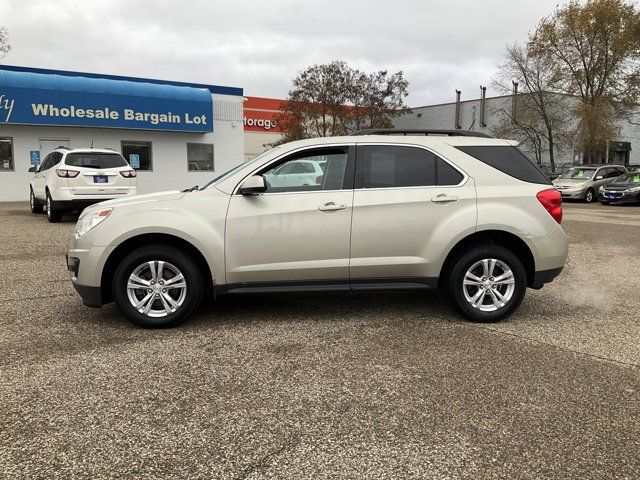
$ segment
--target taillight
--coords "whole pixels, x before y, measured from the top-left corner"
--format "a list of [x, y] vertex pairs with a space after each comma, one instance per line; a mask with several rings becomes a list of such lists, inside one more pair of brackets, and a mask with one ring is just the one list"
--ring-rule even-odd
[[124, 171], [120, 171], [120, 173], [123, 177], [127, 178], [131, 178], [136, 177], [136, 171], [134, 170], [126, 170]]
[[316, 184], [318, 185], [322, 185], [323, 179], [323, 175], [321, 175], [316, 178]]
[[558, 224], [561, 224], [562, 220], [562, 198], [560, 192], [554, 189], [547, 189], [539, 192], [536, 196], [544, 208], [545, 208]]
[[62, 169], [57, 169], [56, 172], [57, 175], [62, 178], [74, 178], [79, 175], [79, 171], [70, 170]]

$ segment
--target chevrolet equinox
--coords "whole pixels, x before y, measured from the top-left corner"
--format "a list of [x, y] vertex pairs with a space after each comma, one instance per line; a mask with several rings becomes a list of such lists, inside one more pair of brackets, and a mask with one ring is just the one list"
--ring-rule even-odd
[[[461, 314], [474, 321], [491, 322], [507, 317], [520, 305], [527, 287], [538, 289], [561, 273], [567, 257], [568, 243], [560, 224], [562, 216], [561, 196], [535, 164], [518, 149], [515, 142], [462, 131], [408, 131], [383, 129], [363, 131], [353, 136], [309, 139], [278, 146], [236, 167], [200, 187], [106, 201], [86, 208], [78, 219], [66, 262], [73, 285], [87, 306], [98, 307], [113, 301], [125, 317], [141, 327], [173, 327], [187, 318], [205, 296], [261, 292], [444, 288]], [[312, 175], [291, 175], [286, 163], [307, 164]]]

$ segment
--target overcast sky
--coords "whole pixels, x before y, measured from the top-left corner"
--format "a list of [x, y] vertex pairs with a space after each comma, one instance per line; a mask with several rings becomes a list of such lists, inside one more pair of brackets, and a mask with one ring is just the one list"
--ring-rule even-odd
[[410, 83], [408, 105], [413, 106], [453, 101], [455, 87], [463, 90], [463, 99], [477, 98], [480, 84], [488, 85], [491, 94], [490, 81], [507, 43], [524, 40], [540, 19], [553, 11], [558, 0], [413, 1], [343, 0], [196, 1], [156, 0], [0, 0], [0, 24], [8, 28], [13, 49], [2, 63], [9, 64], [244, 87], [246, 95], [285, 98], [292, 78], [308, 65], [339, 59], [366, 71], [385, 69], [392, 71], [403, 70]]

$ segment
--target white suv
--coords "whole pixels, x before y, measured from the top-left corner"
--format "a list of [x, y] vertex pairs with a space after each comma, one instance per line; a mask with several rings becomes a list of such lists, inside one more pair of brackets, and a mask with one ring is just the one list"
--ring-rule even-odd
[[[567, 259], [568, 243], [560, 224], [562, 215], [561, 197], [542, 172], [510, 141], [482, 137], [459, 131], [420, 136], [398, 135], [409, 132], [381, 130], [356, 136], [310, 139], [282, 145], [230, 170], [202, 187], [115, 200], [87, 208], [79, 218], [66, 260], [71, 279], [86, 306], [98, 307], [113, 301], [130, 321], [145, 327], [173, 326], [185, 319], [205, 296], [260, 292], [445, 288], [461, 313], [474, 321], [496, 321], [512, 313], [522, 301], [527, 287], [540, 288], [559, 274]], [[301, 175], [296, 185], [276, 178], [286, 165], [304, 161], [322, 164], [323, 175], [311, 184]]]
[[136, 172], [131, 168], [122, 155], [110, 149], [72, 149], [60, 147], [47, 155], [38, 167], [31, 167], [28, 171], [36, 173], [30, 183], [30, 205], [32, 213], [41, 213], [44, 205], [46, 209], [47, 217], [50, 222], [60, 222], [63, 212], [81, 209], [96, 203], [137, 193]]

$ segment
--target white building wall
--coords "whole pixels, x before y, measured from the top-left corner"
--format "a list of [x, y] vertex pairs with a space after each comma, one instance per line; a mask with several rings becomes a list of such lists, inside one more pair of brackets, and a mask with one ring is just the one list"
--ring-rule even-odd
[[[220, 108], [220, 102], [227, 107], [219, 113], [214, 110], [214, 133], [168, 132], [149, 130], [111, 129], [100, 128], [6, 125], [0, 126], [0, 137], [13, 137], [14, 171], [0, 171], [0, 201], [17, 201], [28, 200], [29, 192], [29, 182], [33, 175], [27, 171], [30, 166], [29, 154], [30, 150], [39, 150], [39, 139], [69, 139], [71, 147], [90, 147], [92, 143], [96, 147], [106, 147], [121, 153], [121, 140], [148, 141], [152, 143], [152, 171], [138, 171], [138, 185], [139, 193], [149, 193], [159, 191], [185, 188], [198, 184], [203, 184], [244, 160], [244, 137], [242, 121], [242, 96], [219, 95], [213, 94], [214, 108]], [[214, 172], [189, 172], [187, 162], [187, 143], [210, 143], [214, 145]]]
[[281, 134], [277, 132], [267, 132], [245, 131], [244, 135], [245, 141], [245, 146], [244, 157], [246, 161], [260, 154], [269, 149], [268, 145], [278, 141], [281, 137]]

